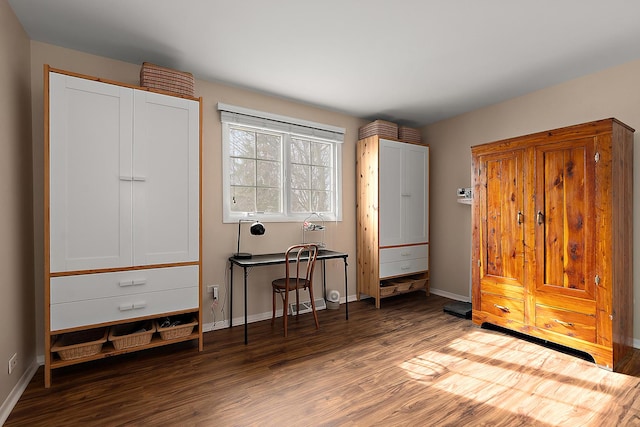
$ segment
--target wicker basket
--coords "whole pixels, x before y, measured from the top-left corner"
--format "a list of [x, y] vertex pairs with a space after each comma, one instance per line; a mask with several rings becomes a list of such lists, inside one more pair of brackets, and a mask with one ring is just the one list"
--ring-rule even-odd
[[400, 126], [398, 129], [398, 139], [405, 142], [418, 143], [422, 143], [421, 133], [418, 129], [410, 128], [411, 127]]
[[411, 286], [411, 290], [424, 289], [425, 289], [426, 283], [427, 283], [427, 279], [425, 278], [421, 279], [414, 279]]
[[51, 349], [52, 352], [57, 352], [59, 356], [62, 360], [70, 360], [87, 357], [100, 353], [103, 345], [107, 340], [108, 332], [108, 328], [101, 328], [82, 331], [67, 333], [58, 336]]
[[388, 296], [392, 294], [396, 291], [396, 286], [388, 283], [383, 283], [380, 287], [380, 295], [381, 297], [386, 296]]
[[193, 316], [189, 315], [190, 316], [173, 316], [169, 319], [171, 323], [176, 321], [180, 321], [179, 325], [174, 326], [170, 326], [164, 327], [157, 326], [157, 330], [159, 333], [162, 340], [170, 340], [184, 337], [190, 335], [193, 331], [194, 328], [198, 323]]
[[414, 280], [410, 278], [397, 278], [399, 279], [394, 279], [393, 283], [396, 285], [396, 290], [399, 292], [405, 292], [411, 289], [411, 288], [413, 284]]
[[115, 326], [111, 328], [108, 339], [113, 345], [116, 350], [118, 350], [140, 346], [149, 344], [156, 329], [154, 322], [150, 321], [145, 322], [131, 323]]
[[377, 135], [381, 137], [386, 138], [398, 139], [398, 125], [394, 123], [382, 120], [377, 120], [364, 126], [359, 129], [359, 139], [363, 139], [375, 135]]
[[144, 61], [140, 73], [140, 86], [162, 90], [182, 95], [194, 96], [194, 79], [192, 73], [183, 72], [159, 66]]

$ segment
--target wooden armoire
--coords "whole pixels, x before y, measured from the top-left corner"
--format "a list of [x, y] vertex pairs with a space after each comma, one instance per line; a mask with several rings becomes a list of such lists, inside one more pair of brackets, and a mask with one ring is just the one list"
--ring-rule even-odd
[[472, 147], [473, 204], [472, 209], [472, 317], [475, 324], [490, 323], [588, 353], [600, 367], [615, 370], [631, 350], [633, 338], [633, 273], [632, 269], [633, 175], [633, 129], [615, 119], [606, 119]]

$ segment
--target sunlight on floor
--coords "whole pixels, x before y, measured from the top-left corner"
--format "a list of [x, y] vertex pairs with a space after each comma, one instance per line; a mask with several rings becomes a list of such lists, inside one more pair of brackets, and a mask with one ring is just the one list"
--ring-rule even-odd
[[546, 357], [540, 357], [539, 346], [531, 343], [480, 331], [473, 331], [454, 341], [440, 351], [429, 351], [401, 364], [401, 368], [413, 379], [452, 394], [553, 425], [569, 424], [576, 425], [588, 425], [598, 420], [612, 402], [612, 393], [623, 387], [629, 387], [629, 377], [604, 370], [591, 363], [551, 350]]

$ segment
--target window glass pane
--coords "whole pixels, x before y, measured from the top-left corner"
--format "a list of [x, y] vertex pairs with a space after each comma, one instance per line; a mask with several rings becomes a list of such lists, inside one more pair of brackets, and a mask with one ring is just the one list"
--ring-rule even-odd
[[231, 185], [236, 185], [253, 186], [256, 182], [256, 161], [247, 159], [235, 158], [230, 158], [231, 169], [230, 175], [231, 181]]
[[281, 192], [280, 188], [259, 188], [257, 195], [257, 207], [256, 211], [268, 213], [278, 213], [282, 212]]
[[294, 213], [307, 213], [311, 212], [311, 191], [307, 190], [293, 190], [291, 193], [291, 208]]
[[295, 138], [292, 138], [291, 147], [291, 162], [294, 163], [310, 164], [310, 145], [309, 141], [307, 141]]
[[257, 161], [257, 185], [260, 187], [274, 187], [279, 188], [281, 185], [281, 163], [277, 162], [269, 161]]
[[271, 160], [280, 161], [281, 159], [282, 151], [281, 146], [282, 142], [282, 138], [276, 135], [257, 133], [257, 158], [267, 160]]
[[232, 128], [230, 131], [230, 155], [233, 157], [255, 158], [255, 142], [256, 144], [255, 132], [251, 132]]
[[311, 177], [310, 170], [310, 166], [305, 165], [291, 164], [290, 184], [292, 189], [307, 189], [311, 188], [310, 181]]
[[314, 212], [332, 212], [332, 207], [331, 192], [325, 191], [319, 191], [321, 192], [315, 191], [317, 192], [313, 192], [313, 204], [312, 202]]
[[321, 190], [330, 191], [332, 188], [332, 173], [331, 169], [324, 167], [312, 167], [311, 169], [312, 173], [311, 188], [315, 190]]
[[313, 142], [311, 145], [311, 164], [316, 165], [330, 167], [332, 162], [332, 148], [330, 144], [325, 143]]
[[232, 201], [231, 206], [231, 210], [235, 212], [253, 212], [257, 211], [256, 206], [256, 187], [231, 187], [231, 197]]

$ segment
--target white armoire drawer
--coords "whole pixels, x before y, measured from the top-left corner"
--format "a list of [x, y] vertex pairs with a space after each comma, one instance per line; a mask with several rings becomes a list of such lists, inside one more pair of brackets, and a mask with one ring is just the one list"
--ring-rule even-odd
[[407, 260], [412, 259], [428, 259], [428, 243], [423, 245], [414, 245], [380, 249], [379, 254], [379, 260], [380, 264]]
[[50, 303], [54, 304], [136, 294], [182, 288], [198, 287], [199, 279], [198, 265], [162, 268], [91, 274], [57, 277], [51, 278], [50, 287]]
[[422, 259], [414, 259], [380, 264], [379, 275], [380, 279], [405, 275], [427, 271], [428, 269], [428, 261], [427, 257]]
[[123, 320], [175, 311], [192, 309], [197, 310], [199, 306], [199, 287], [190, 287], [163, 291], [137, 294], [105, 298], [54, 304], [50, 306], [51, 331], [55, 331], [90, 325]]

